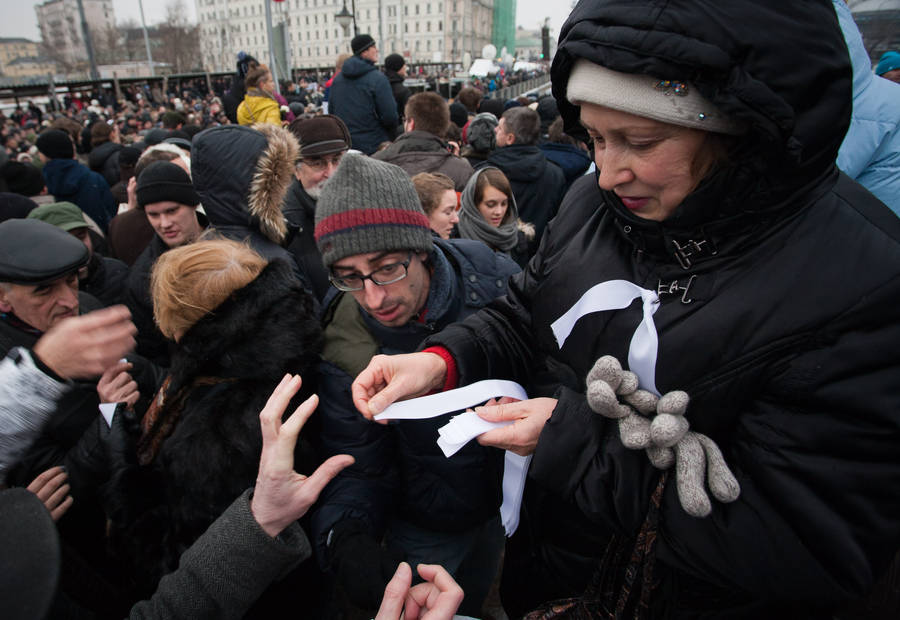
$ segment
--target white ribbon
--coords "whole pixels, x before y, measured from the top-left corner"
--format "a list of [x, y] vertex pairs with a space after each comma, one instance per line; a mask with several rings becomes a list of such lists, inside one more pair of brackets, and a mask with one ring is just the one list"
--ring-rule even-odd
[[[431, 418], [477, 405], [490, 399], [506, 396], [521, 400], [528, 400], [527, 392], [516, 382], [500, 380], [485, 380], [457, 389], [392, 404], [381, 413], [375, 416], [375, 420], [414, 420]], [[508, 451], [505, 455], [502, 486], [503, 500], [500, 510], [501, 519], [507, 535], [511, 536], [517, 528], [527, 472], [532, 456], [524, 457]], [[472, 411], [467, 411], [452, 418], [450, 422], [439, 429], [438, 445], [448, 459], [467, 443], [484, 432], [510, 425], [514, 421], [492, 422], [484, 420]]]
[[658, 295], [654, 292], [638, 286], [626, 280], [612, 280], [595, 285], [584, 293], [580, 299], [566, 312], [550, 325], [560, 349], [561, 349], [579, 319], [591, 313], [626, 308], [637, 298], [641, 298], [643, 305], [643, 318], [634, 333], [629, 347], [628, 362], [630, 370], [636, 374], [639, 380], [640, 387], [659, 396], [655, 383], [655, 369], [658, 351], [658, 335], [652, 318], [660, 303]]

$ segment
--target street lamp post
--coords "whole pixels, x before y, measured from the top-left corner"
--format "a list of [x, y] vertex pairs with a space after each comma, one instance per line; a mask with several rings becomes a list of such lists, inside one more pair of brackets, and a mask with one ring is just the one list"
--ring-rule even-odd
[[358, 31], [355, 12], [355, 0], [351, 0], [352, 4], [352, 13], [346, 8], [346, 0], [344, 0], [342, 10], [334, 16], [337, 23], [342, 27], [345, 36], [347, 36], [349, 32], [349, 27], [352, 21], [353, 26], [354, 36], [358, 35]]

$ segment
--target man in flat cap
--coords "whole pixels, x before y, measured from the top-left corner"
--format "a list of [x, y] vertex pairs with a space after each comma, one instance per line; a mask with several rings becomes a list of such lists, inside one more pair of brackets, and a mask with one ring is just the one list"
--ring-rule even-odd
[[[81, 241], [51, 224], [35, 219], [15, 219], [0, 223], [0, 355], [6, 355], [14, 346], [31, 350], [43, 333], [65, 319], [99, 308], [99, 303], [89, 295], [79, 295], [77, 271], [89, 261], [90, 253]], [[64, 456], [98, 414], [99, 399], [94, 382], [79, 383], [59, 401], [58, 408], [40, 438], [10, 473], [9, 481], [19, 484], [28, 484], [40, 473], [52, 466], [60, 464]]]
[[374, 153], [381, 143], [392, 140], [399, 120], [396, 104], [388, 78], [377, 69], [378, 51], [374, 40], [369, 34], [359, 34], [351, 40], [353, 56], [347, 59], [340, 72], [334, 77], [329, 96], [329, 111], [339, 117], [346, 123], [352, 137], [352, 147], [368, 155]]
[[294, 120], [289, 127], [300, 144], [300, 156], [296, 163], [294, 182], [288, 191], [283, 209], [284, 216], [296, 231], [288, 247], [301, 269], [308, 277], [314, 294], [321, 302], [331, 286], [314, 238], [315, 215], [316, 205], [322, 186], [334, 173], [344, 154], [350, 147], [351, 138], [348, 129], [341, 119], [333, 115], [324, 115], [311, 118]]
[[94, 252], [93, 241], [82, 211], [72, 202], [58, 202], [42, 205], [30, 212], [28, 217], [45, 221], [81, 240], [89, 252], [89, 260], [78, 272], [80, 290], [88, 293], [96, 298], [105, 306], [109, 306], [122, 303], [125, 283], [129, 274], [128, 266], [121, 261], [103, 256]]

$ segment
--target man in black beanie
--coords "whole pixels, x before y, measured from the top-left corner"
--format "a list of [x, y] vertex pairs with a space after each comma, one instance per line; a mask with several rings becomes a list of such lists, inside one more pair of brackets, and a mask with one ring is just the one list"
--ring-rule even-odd
[[128, 277], [125, 294], [125, 302], [131, 311], [134, 323], [138, 329], [137, 348], [138, 353], [162, 366], [168, 366], [169, 354], [168, 343], [154, 322], [152, 300], [150, 294], [150, 275], [157, 259], [169, 249], [192, 243], [202, 234], [204, 227], [200, 222], [196, 211], [200, 200], [192, 185], [191, 178], [183, 168], [168, 161], [159, 161], [151, 164], [139, 174], [136, 189], [138, 208], [144, 212], [156, 235], [135, 262]]
[[92, 171], [75, 160], [75, 147], [68, 134], [61, 130], [52, 129], [41, 133], [37, 138], [36, 143], [41, 159], [45, 163], [42, 170], [47, 189], [58, 201], [68, 201], [75, 204], [96, 223], [105, 234], [107, 230], [109, 220], [116, 214], [117, 206], [106, 181], [100, 174]]
[[352, 147], [369, 155], [375, 152], [382, 143], [391, 140], [395, 133], [399, 118], [396, 102], [388, 79], [374, 66], [379, 56], [374, 39], [369, 34], [359, 34], [352, 39], [351, 46], [354, 55], [345, 62], [340, 73], [334, 78], [329, 97], [329, 112], [339, 117], [346, 123], [352, 138]]
[[387, 56], [384, 63], [384, 72], [391, 86], [393, 96], [397, 104], [398, 115], [402, 124], [406, 104], [412, 92], [403, 84], [407, 76], [407, 66], [403, 57], [400, 54], [394, 53]]

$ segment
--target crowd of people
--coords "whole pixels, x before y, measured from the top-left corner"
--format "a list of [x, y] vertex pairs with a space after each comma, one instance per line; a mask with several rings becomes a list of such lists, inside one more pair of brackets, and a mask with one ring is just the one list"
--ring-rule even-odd
[[371, 35], [357, 35], [329, 81], [276, 89], [270, 68], [243, 53], [224, 91], [130, 92], [122, 102], [95, 101], [54, 114], [33, 107], [2, 123], [6, 160], [0, 166], [0, 474], [2, 617], [191, 618], [614, 618], [896, 618], [900, 499], [897, 299], [900, 294], [900, 87], [879, 75], [899, 68], [887, 54], [874, 73], [844, 0], [797, 5], [583, 1], [563, 25], [551, 73], [552, 93], [501, 100], [470, 84], [449, 101], [435, 91], [409, 92], [404, 57], [382, 54]]

